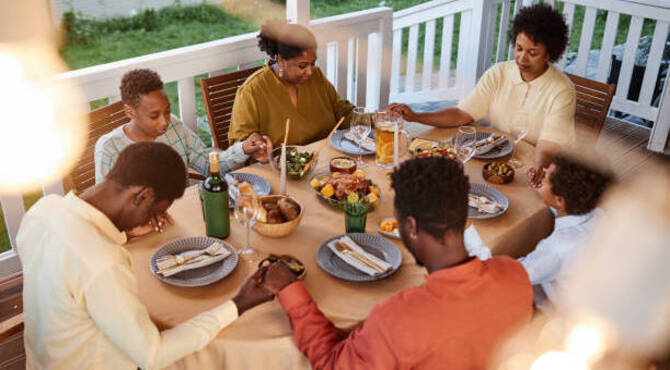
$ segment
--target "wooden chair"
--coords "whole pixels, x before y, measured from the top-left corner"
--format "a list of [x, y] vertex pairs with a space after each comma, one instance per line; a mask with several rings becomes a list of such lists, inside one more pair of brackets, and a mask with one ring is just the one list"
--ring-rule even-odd
[[584, 142], [592, 140], [597, 141], [607, 116], [611, 102], [617, 86], [613, 84], [609, 85], [582, 77], [571, 74], [567, 74], [575, 86], [576, 94], [576, 106], [575, 119], [578, 141]]
[[23, 331], [24, 327], [23, 320], [22, 293], [22, 273], [16, 273], [0, 280], [0, 369], [16, 370], [25, 369], [25, 363], [26, 359], [23, 338]]
[[253, 67], [251, 68], [229, 73], [223, 75], [207, 78], [201, 78], [200, 84], [214, 145], [218, 149], [223, 150], [227, 149], [230, 144], [228, 140], [233, 105], [238, 88], [245, 82], [247, 78], [261, 67]]
[[99, 137], [130, 121], [130, 119], [125, 115], [123, 102], [119, 101], [93, 111], [87, 114], [87, 121], [89, 122], [88, 135], [88, 140], [85, 151], [81, 158], [75, 167], [65, 179], [64, 183], [66, 190], [74, 190], [77, 192], [81, 192], [95, 184], [95, 168], [94, 157], [95, 145]]

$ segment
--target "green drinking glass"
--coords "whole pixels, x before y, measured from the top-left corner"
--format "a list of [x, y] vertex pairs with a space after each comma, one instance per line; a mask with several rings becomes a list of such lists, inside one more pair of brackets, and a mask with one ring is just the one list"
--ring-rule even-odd
[[366, 224], [366, 218], [368, 211], [368, 205], [364, 203], [355, 203], [351, 204], [347, 203], [345, 206], [345, 227], [347, 233], [364, 233]]

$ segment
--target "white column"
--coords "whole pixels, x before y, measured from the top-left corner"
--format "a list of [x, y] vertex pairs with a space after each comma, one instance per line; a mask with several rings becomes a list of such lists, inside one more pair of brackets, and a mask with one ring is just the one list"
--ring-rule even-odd
[[489, 32], [489, 28], [497, 26], [495, 20], [496, 13], [491, 11], [493, 3], [495, 5], [495, 0], [472, 0], [473, 6], [471, 20], [470, 34], [469, 38], [470, 42], [469, 55], [466, 59], [468, 62], [463, 66], [465, 69], [464, 74], [466, 90], [473, 88], [479, 78], [487, 69], [489, 60], [486, 59], [491, 55], [493, 43], [493, 32]]
[[287, 21], [291, 23], [296, 23], [301, 24], [306, 26], [309, 25], [310, 19], [310, 0], [286, 0], [286, 13]]
[[659, 106], [658, 116], [652, 128], [647, 148], [652, 151], [663, 153], [670, 155], [670, 148], [668, 148], [668, 144], [670, 136], [670, 84], [666, 80]]

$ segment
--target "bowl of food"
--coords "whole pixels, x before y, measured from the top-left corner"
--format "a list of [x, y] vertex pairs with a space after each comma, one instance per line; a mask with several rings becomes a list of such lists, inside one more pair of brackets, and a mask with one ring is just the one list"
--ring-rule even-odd
[[512, 181], [514, 177], [514, 169], [510, 165], [505, 162], [497, 161], [493, 161], [484, 165], [482, 171], [483, 178], [487, 181], [496, 184], [504, 184], [508, 183]]
[[355, 160], [351, 158], [343, 156], [344, 157], [336, 157], [331, 159], [329, 163], [330, 171], [333, 172], [345, 173], [349, 174], [353, 174], [357, 167]]
[[291, 233], [298, 225], [302, 218], [303, 212], [303, 208], [294, 198], [281, 195], [268, 195], [259, 198], [262, 207], [261, 214], [258, 220], [253, 227], [255, 231], [262, 235], [276, 238], [283, 237]]
[[[299, 146], [287, 146], [286, 147], [287, 177], [296, 180], [300, 179], [310, 172], [316, 167], [318, 160], [318, 155], [305, 172], [305, 168], [315, 154], [315, 153], [307, 150], [303, 147]], [[272, 156], [273, 160], [271, 162], [272, 167], [279, 171], [280, 171], [281, 147], [277, 147], [272, 152]]]
[[387, 237], [400, 240], [401, 239], [399, 231], [398, 226], [397, 220], [393, 217], [387, 217], [380, 222], [378, 226], [378, 232], [383, 235]]
[[353, 174], [349, 174], [334, 172], [325, 172], [317, 174], [311, 178], [310, 184], [318, 197], [326, 201], [333, 207], [342, 211], [346, 204], [361, 203], [368, 204], [370, 211], [374, 209], [379, 203], [381, 199], [381, 192], [379, 186], [375, 185], [371, 180], [366, 178], [366, 174], [363, 170], [357, 169]]

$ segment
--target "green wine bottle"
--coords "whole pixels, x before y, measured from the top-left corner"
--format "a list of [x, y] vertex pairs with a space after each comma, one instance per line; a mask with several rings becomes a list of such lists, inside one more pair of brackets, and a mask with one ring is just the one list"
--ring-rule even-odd
[[218, 153], [213, 151], [209, 155], [209, 176], [203, 181], [202, 188], [202, 203], [206, 227], [206, 232], [207, 236], [223, 239], [229, 236], [230, 232], [229, 205], [228, 185], [221, 177]]

